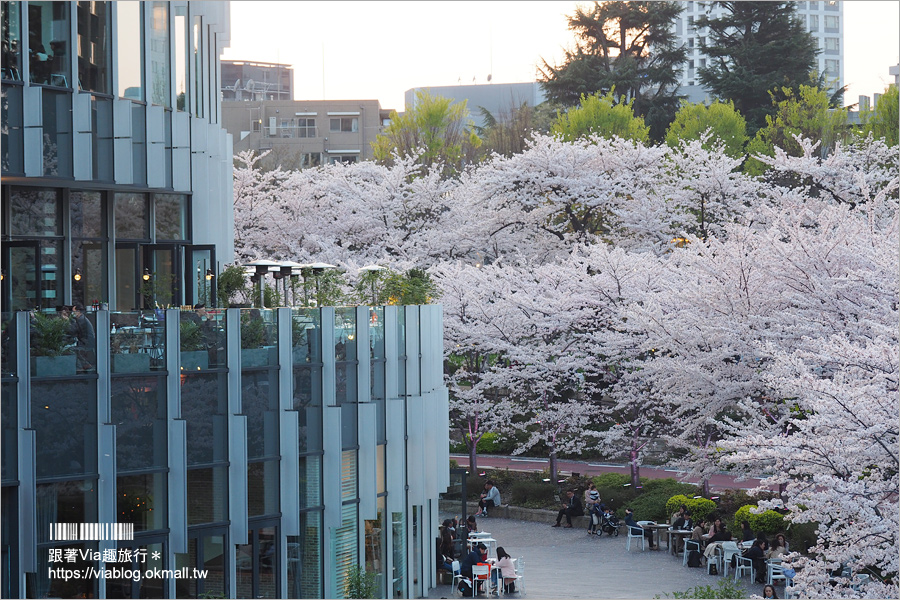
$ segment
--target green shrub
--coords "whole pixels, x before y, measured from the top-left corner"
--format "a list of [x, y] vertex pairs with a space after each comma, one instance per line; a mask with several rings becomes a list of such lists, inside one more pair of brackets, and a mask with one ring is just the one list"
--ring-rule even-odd
[[637, 491], [630, 486], [624, 486], [630, 482], [630, 476], [617, 473], [606, 473], [602, 475], [594, 477], [593, 481], [597, 487], [601, 500], [614, 511], [622, 510], [637, 495]]
[[734, 517], [734, 523], [732, 531], [740, 531], [741, 527], [741, 522], [746, 520], [750, 525], [751, 529], [758, 534], [762, 533], [768, 536], [773, 535], [784, 530], [784, 518], [782, 514], [772, 510], [767, 510], [759, 514], [752, 513], [750, 509], [757, 509], [756, 505], [746, 505], [737, 510]]
[[180, 323], [180, 351], [184, 352], [199, 351], [205, 349], [203, 334], [198, 324], [189, 320], [182, 320]]
[[557, 500], [556, 496], [557, 492], [556, 486], [549, 482], [521, 481], [517, 481], [510, 486], [509, 495], [509, 503], [516, 506], [520, 506], [530, 508], [551, 508], [556, 506]]
[[40, 356], [53, 357], [73, 353], [68, 347], [71, 340], [69, 334], [70, 320], [65, 318], [46, 315], [36, 310], [30, 323], [32, 340], [32, 356]]
[[[673, 592], [671, 597], [675, 598], [692, 599], [726, 599], [745, 598], [747, 593], [740, 583], [734, 583], [730, 578], [723, 578], [718, 581], [718, 587], [714, 588], [711, 586], [697, 586], [689, 589], [683, 592]], [[664, 594], [665, 597], [670, 597], [669, 594]], [[661, 598], [658, 594], [655, 598]]]
[[805, 554], [816, 544], [818, 523], [794, 523], [788, 522], [784, 531], [789, 542], [791, 551], [798, 551]]
[[638, 520], [653, 520], [659, 522], [667, 522], [671, 513], [667, 513], [667, 500], [677, 494], [696, 496], [696, 485], [680, 483], [670, 477], [665, 479], [650, 479], [641, 481], [643, 487], [631, 502], [632, 507]]
[[714, 501], [704, 498], [697, 498], [691, 497], [681, 494], [670, 497], [666, 504], [666, 514], [671, 515], [675, 513], [682, 504], [686, 505], [692, 516], [694, 523], [702, 519], [704, 520], [716, 511], [717, 507]]
[[357, 565], [350, 568], [346, 581], [344, 597], [353, 599], [360, 598], [375, 598], [378, 592], [378, 583], [377, 574], [373, 572], [369, 572]]

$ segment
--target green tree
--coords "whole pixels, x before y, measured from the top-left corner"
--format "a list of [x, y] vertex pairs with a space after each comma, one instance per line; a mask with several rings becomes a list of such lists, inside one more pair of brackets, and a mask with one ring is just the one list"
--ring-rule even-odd
[[900, 108], [900, 96], [897, 85], [891, 85], [879, 99], [873, 110], [867, 111], [861, 115], [864, 125], [861, 129], [861, 133], [866, 136], [870, 133], [877, 138], [883, 138], [888, 146], [897, 146], [900, 141]]
[[482, 157], [487, 158], [494, 153], [507, 157], [524, 151], [528, 141], [532, 139], [535, 133], [548, 133], [555, 113], [550, 110], [546, 102], [535, 107], [525, 103], [508, 109], [502, 109], [495, 115], [483, 107], [478, 107], [484, 123], [483, 127], [476, 127], [476, 132], [483, 141], [481, 148]]
[[689, 103], [684, 100], [666, 134], [665, 142], [672, 147], [677, 147], [680, 141], [700, 139], [708, 130], [711, 135], [703, 147], [711, 150], [718, 139], [725, 144], [725, 153], [732, 158], [739, 158], [743, 153], [745, 144], [747, 140], [745, 119], [736, 111], [732, 102], [715, 102], [708, 106], [701, 103]]
[[615, 136], [647, 143], [649, 136], [649, 129], [644, 123], [643, 119], [634, 115], [633, 106], [634, 100], [618, 102], [613, 90], [602, 96], [594, 95], [582, 96], [580, 106], [569, 110], [566, 114], [559, 113], [556, 120], [551, 127], [551, 134], [569, 142], [592, 134], [607, 138]]
[[722, 99], [733, 101], [736, 109], [746, 118], [750, 136], [766, 125], [765, 117], [773, 113], [769, 92], [774, 89], [790, 88], [796, 89], [798, 85], [808, 82], [810, 73], [816, 64], [818, 50], [816, 41], [795, 16], [794, 2], [744, 1], [716, 2], [726, 10], [720, 18], [701, 17], [694, 23], [698, 29], [709, 28], [708, 42], [701, 38], [700, 49], [708, 58], [708, 66], [698, 69], [699, 81]]
[[423, 90], [416, 93], [416, 105], [401, 115], [394, 111], [390, 114], [390, 123], [372, 144], [374, 157], [383, 164], [392, 164], [396, 154], [402, 157], [419, 153], [419, 162], [428, 167], [441, 165], [446, 176], [456, 173], [475, 160], [476, 150], [481, 144], [481, 140], [474, 131], [474, 124], [469, 115], [466, 101], [455, 103], [450, 99], [432, 95]]
[[819, 152], [822, 157], [826, 156], [846, 133], [847, 127], [847, 109], [830, 109], [828, 93], [814, 86], [800, 85], [798, 94], [789, 88], [782, 88], [781, 93], [784, 99], [779, 101], [773, 92], [774, 115], [766, 116], [766, 127], [759, 130], [754, 138], [748, 145], [748, 152], [751, 156], [746, 163], [745, 170], [752, 175], [760, 175], [767, 169], [767, 165], [751, 157], [758, 154], [773, 156], [776, 145], [792, 156], [801, 156], [801, 148], [794, 135], [820, 142]]
[[683, 9], [680, 2], [594, 1], [592, 8], [578, 7], [569, 20], [569, 27], [576, 35], [575, 51], [567, 51], [563, 64], [555, 67], [544, 61], [541, 70], [543, 86], [548, 99], [570, 107], [583, 96], [616, 90], [617, 99], [634, 100], [634, 111], [645, 119], [654, 140], [661, 140], [677, 109], [680, 69], [687, 52], [678, 42], [673, 23]]

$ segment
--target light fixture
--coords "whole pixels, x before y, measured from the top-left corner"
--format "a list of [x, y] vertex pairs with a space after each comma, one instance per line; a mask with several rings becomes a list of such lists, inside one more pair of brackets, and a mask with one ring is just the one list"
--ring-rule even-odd
[[80, 269], [76, 269], [74, 274], [73, 277], [74, 281], [79, 282], [80, 282], [82, 278], [82, 274]]
[[142, 278], [144, 281], [148, 281], [151, 279], [151, 275], [149, 270], [148, 268], [144, 268]]
[[213, 271], [211, 269], [207, 269], [206, 272], [205, 276], [207, 281], [211, 281], [214, 276], [214, 274]]

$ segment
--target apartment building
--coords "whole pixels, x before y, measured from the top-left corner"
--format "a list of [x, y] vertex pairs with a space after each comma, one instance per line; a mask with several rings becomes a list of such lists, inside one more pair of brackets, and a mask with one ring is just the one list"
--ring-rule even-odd
[[[837, 0], [794, 1], [797, 17], [817, 41], [820, 51], [817, 68], [818, 72], [825, 74], [832, 91], [844, 86], [843, 2]], [[684, 1], [684, 10], [675, 24], [675, 31], [688, 51], [681, 78], [680, 91], [690, 102], [710, 102], [711, 93], [699, 84], [698, 70], [707, 66], [707, 58], [700, 50], [701, 44], [709, 42], [706, 38], [708, 31], [694, 26], [694, 21], [704, 14], [714, 18], [722, 15], [724, 9], [713, 2], [693, 1]]]

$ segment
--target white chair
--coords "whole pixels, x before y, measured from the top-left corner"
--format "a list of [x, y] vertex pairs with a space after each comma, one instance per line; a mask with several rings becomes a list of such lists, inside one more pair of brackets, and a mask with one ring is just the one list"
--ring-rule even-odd
[[467, 578], [462, 575], [460, 569], [460, 563], [458, 560], [454, 560], [451, 564], [453, 577], [451, 584], [455, 593], [458, 589], [459, 583], [464, 582], [472, 588], [472, 582]]
[[518, 557], [516, 560], [515, 567], [516, 577], [517, 579], [516, 584], [519, 594], [525, 595], [524, 572], [524, 557]]
[[737, 545], [734, 541], [721, 542], [721, 546], [723, 553], [723, 568], [719, 571], [721, 571], [722, 576], [727, 576], [732, 556], [740, 555], [740, 551]]
[[781, 581], [786, 585], [787, 579], [783, 572], [783, 566], [780, 559], [771, 559], [766, 562], [767, 568], [767, 573], [766, 582], [770, 585], [775, 585], [775, 581]]
[[491, 590], [490, 569], [492, 568], [488, 565], [473, 565], [472, 570], [473, 579], [472, 584], [473, 597], [475, 597], [477, 592], [477, 582], [481, 581], [484, 588], [484, 593], [488, 594]]
[[749, 558], [739, 555], [736, 558], [736, 564], [734, 580], [736, 583], [743, 574], [748, 573], [752, 584], [755, 580], [755, 571], [753, 565], [753, 561]]
[[[645, 538], [643, 534], [643, 529], [638, 527], [625, 526], [628, 528], [628, 534], [627, 538], [626, 551], [630, 551], [630, 545], [632, 539], [639, 539], [641, 544], [641, 550], [644, 551], [645, 549]], [[637, 531], [639, 533], [634, 533]]]
[[720, 545], [715, 548], [714, 554], [712, 558], [707, 560], [707, 574], [711, 576], [712, 566], [715, 565], [717, 569], [717, 574], [720, 574], [722, 571], [722, 558], [723, 556]]
[[683, 553], [683, 566], [687, 566], [688, 559], [689, 555], [692, 550], [700, 551], [700, 542], [693, 540], [686, 540]]

